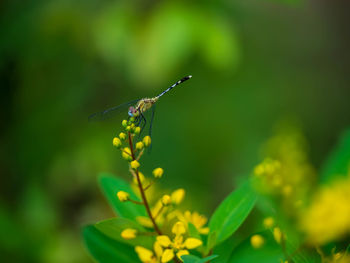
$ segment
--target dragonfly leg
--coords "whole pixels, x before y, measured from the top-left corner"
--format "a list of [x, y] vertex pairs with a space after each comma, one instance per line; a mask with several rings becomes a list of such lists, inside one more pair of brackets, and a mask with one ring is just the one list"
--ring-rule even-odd
[[155, 110], [155, 105], [153, 105], [152, 108], [151, 118], [150, 121], [149, 136], [152, 137], [151, 134], [152, 136], [152, 127], [154, 118]]
[[145, 127], [147, 122], [146, 119], [142, 113], [140, 113], [140, 116], [143, 121], [144, 121], [142, 127], [141, 126], [141, 130], [140, 134], [141, 134]]

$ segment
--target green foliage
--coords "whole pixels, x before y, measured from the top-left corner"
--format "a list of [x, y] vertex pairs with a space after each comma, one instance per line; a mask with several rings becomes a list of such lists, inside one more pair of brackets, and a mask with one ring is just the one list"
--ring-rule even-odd
[[138, 259], [133, 247], [110, 238], [103, 234], [99, 231], [93, 226], [86, 226], [83, 230], [83, 237], [85, 244], [87, 248], [91, 254], [98, 262], [109, 263], [124, 263], [137, 262]]
[[342, 176], [346, 176], [350, 167], [350, 130], [348, 129], [344, 134], [340, 140], [337, 146], [330, 155], [323, 168], [320, 175], [321, 181], [325, 183], [335, 179], [333, 177]]
[[265, 232], [267, 233], [261, 234], [265, 239], [265, 243], [262, 247], [257, 249], [252, 247], [251, 243], [249, 238], [243, 242], [234, 249], [230, 258], [226, 263], [236, 263], [234, 262], [247, 263], [256, 262], [263, 263], [280, 262], [284, 257], [283, 252], [280, 245], [275, 242], [272, 237], [271, 233]]
[[180, 258], [182, 259], [184, 263], [205, 263], [218, 257], [218, 255], [212, 255], [201, 259], [201, 258], [191, 255], [185, 255]]
[[251, 188], [250, 182], [246, 182], [241, 186], [230, 194], [219, 206], [215, 211], [209, 222], [210, 233], [216, 232], [216, 245], [224, 241], [234, 233], [247, 217], [254, 206], [257, 198], [255, 192]]
[[119, 201], [116, 195], [118, 191], [124, 191], [130, 194], [131, 199], [139, 201], [139, 199], [133, 191], [128, 183], [121, 179], [117, 177], [107, 174], [101, 174], [99, 178], [99, 183], [102, 190], [110, 205], [117, 214], [121, 217], [133, 220], [138, 216], [146, 216], [146, 213], [143, 207], [135, 204], [125, 203]]

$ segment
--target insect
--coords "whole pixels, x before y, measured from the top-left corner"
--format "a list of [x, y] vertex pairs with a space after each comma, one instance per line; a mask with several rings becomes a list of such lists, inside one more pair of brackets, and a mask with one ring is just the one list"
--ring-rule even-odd
[[[119, 105], [115, 107], [104, 110], [105, 111], [95, 113], [89, 116], [89, 121], [102, 120], [108, 119], [110, 117], [115, 113], [123, 109], [127, 106], [129, 106], [128, 114], [128, 119], [133, 118], [135, 123], [139, 126], [142, 122], [141, 132], [146, 125], [147, 121], [144, 115], [148, 110], [152, 109], [150, 124], [149, 134], [151, 135], [153, 121], [155, 109], [155, 104], [159, 99], [162, 96], [178, 85], [193, 77], [190, 75], [181, 79], [169, 87], [158, 95], [152, 98], [144, 98], [132, 101]], [[130, 106], [131, 105], [136, 105], [134, 106]]]

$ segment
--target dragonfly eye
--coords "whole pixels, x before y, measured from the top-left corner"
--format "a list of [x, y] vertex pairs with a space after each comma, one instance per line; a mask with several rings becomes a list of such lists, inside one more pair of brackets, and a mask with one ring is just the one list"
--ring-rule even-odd
[[133, 116], [135, 112], [135, 111], [134, 107], [130, 107], [128, 113], [129, 116], [132, 117], [133, 117]]

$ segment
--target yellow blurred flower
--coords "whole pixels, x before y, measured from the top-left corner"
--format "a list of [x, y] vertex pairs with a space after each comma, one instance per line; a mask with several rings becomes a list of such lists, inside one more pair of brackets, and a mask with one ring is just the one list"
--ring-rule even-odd
[[264, 219], [263, 222], [264, 227], [268, 229], [273, 227], [275, 222], [274, 221], [273, 217], [268, 217]]
[[315, 195], [310, 206], [302, 213], [301, 224], [302, 229], [306, 232], [309, 242], [321, 245], [331, 241], [335, 241], [350, 233], [350, 174], [348, 177], [340, 179], [332, 183], [331, 185], [322, 187]]
[[250, 240], [251, 244], [253, 248], [257, 249], [261, 248], [264, 244], [265, 242], [264, 238], [260, 235], [256, 234], [257, 235], [253, 235]]
[[152, 172], [155, 178], [161, 178], [164, 172], [165, 171], [161, 168], [157, 168], [152, 171], [154, 172]]
[[188, 211], [185, 211], [184, 216], [185, 219], [187, 223], [190, 223], [194, 225], [200, 234], [207, 234], [209, 233], [209, 229], [208, 227], [204, 227], [207, 222], [207, 218], [205, 216], [201, 215], [197, 212], [190, 213], [192, 212]]
[[185, 194], [185, 190], [181, 188], [179, 189], [178, 189], [172, 192], [171, 197], [173, 203], [177, 205], [178, 204], [179, 204], [183, 201]]
[[128, 200], [129, 198], [129, 194], [127, 192], [123, 191], [118, 191], [117, 194], [118, 199], [122, 202], [124, 202]]

